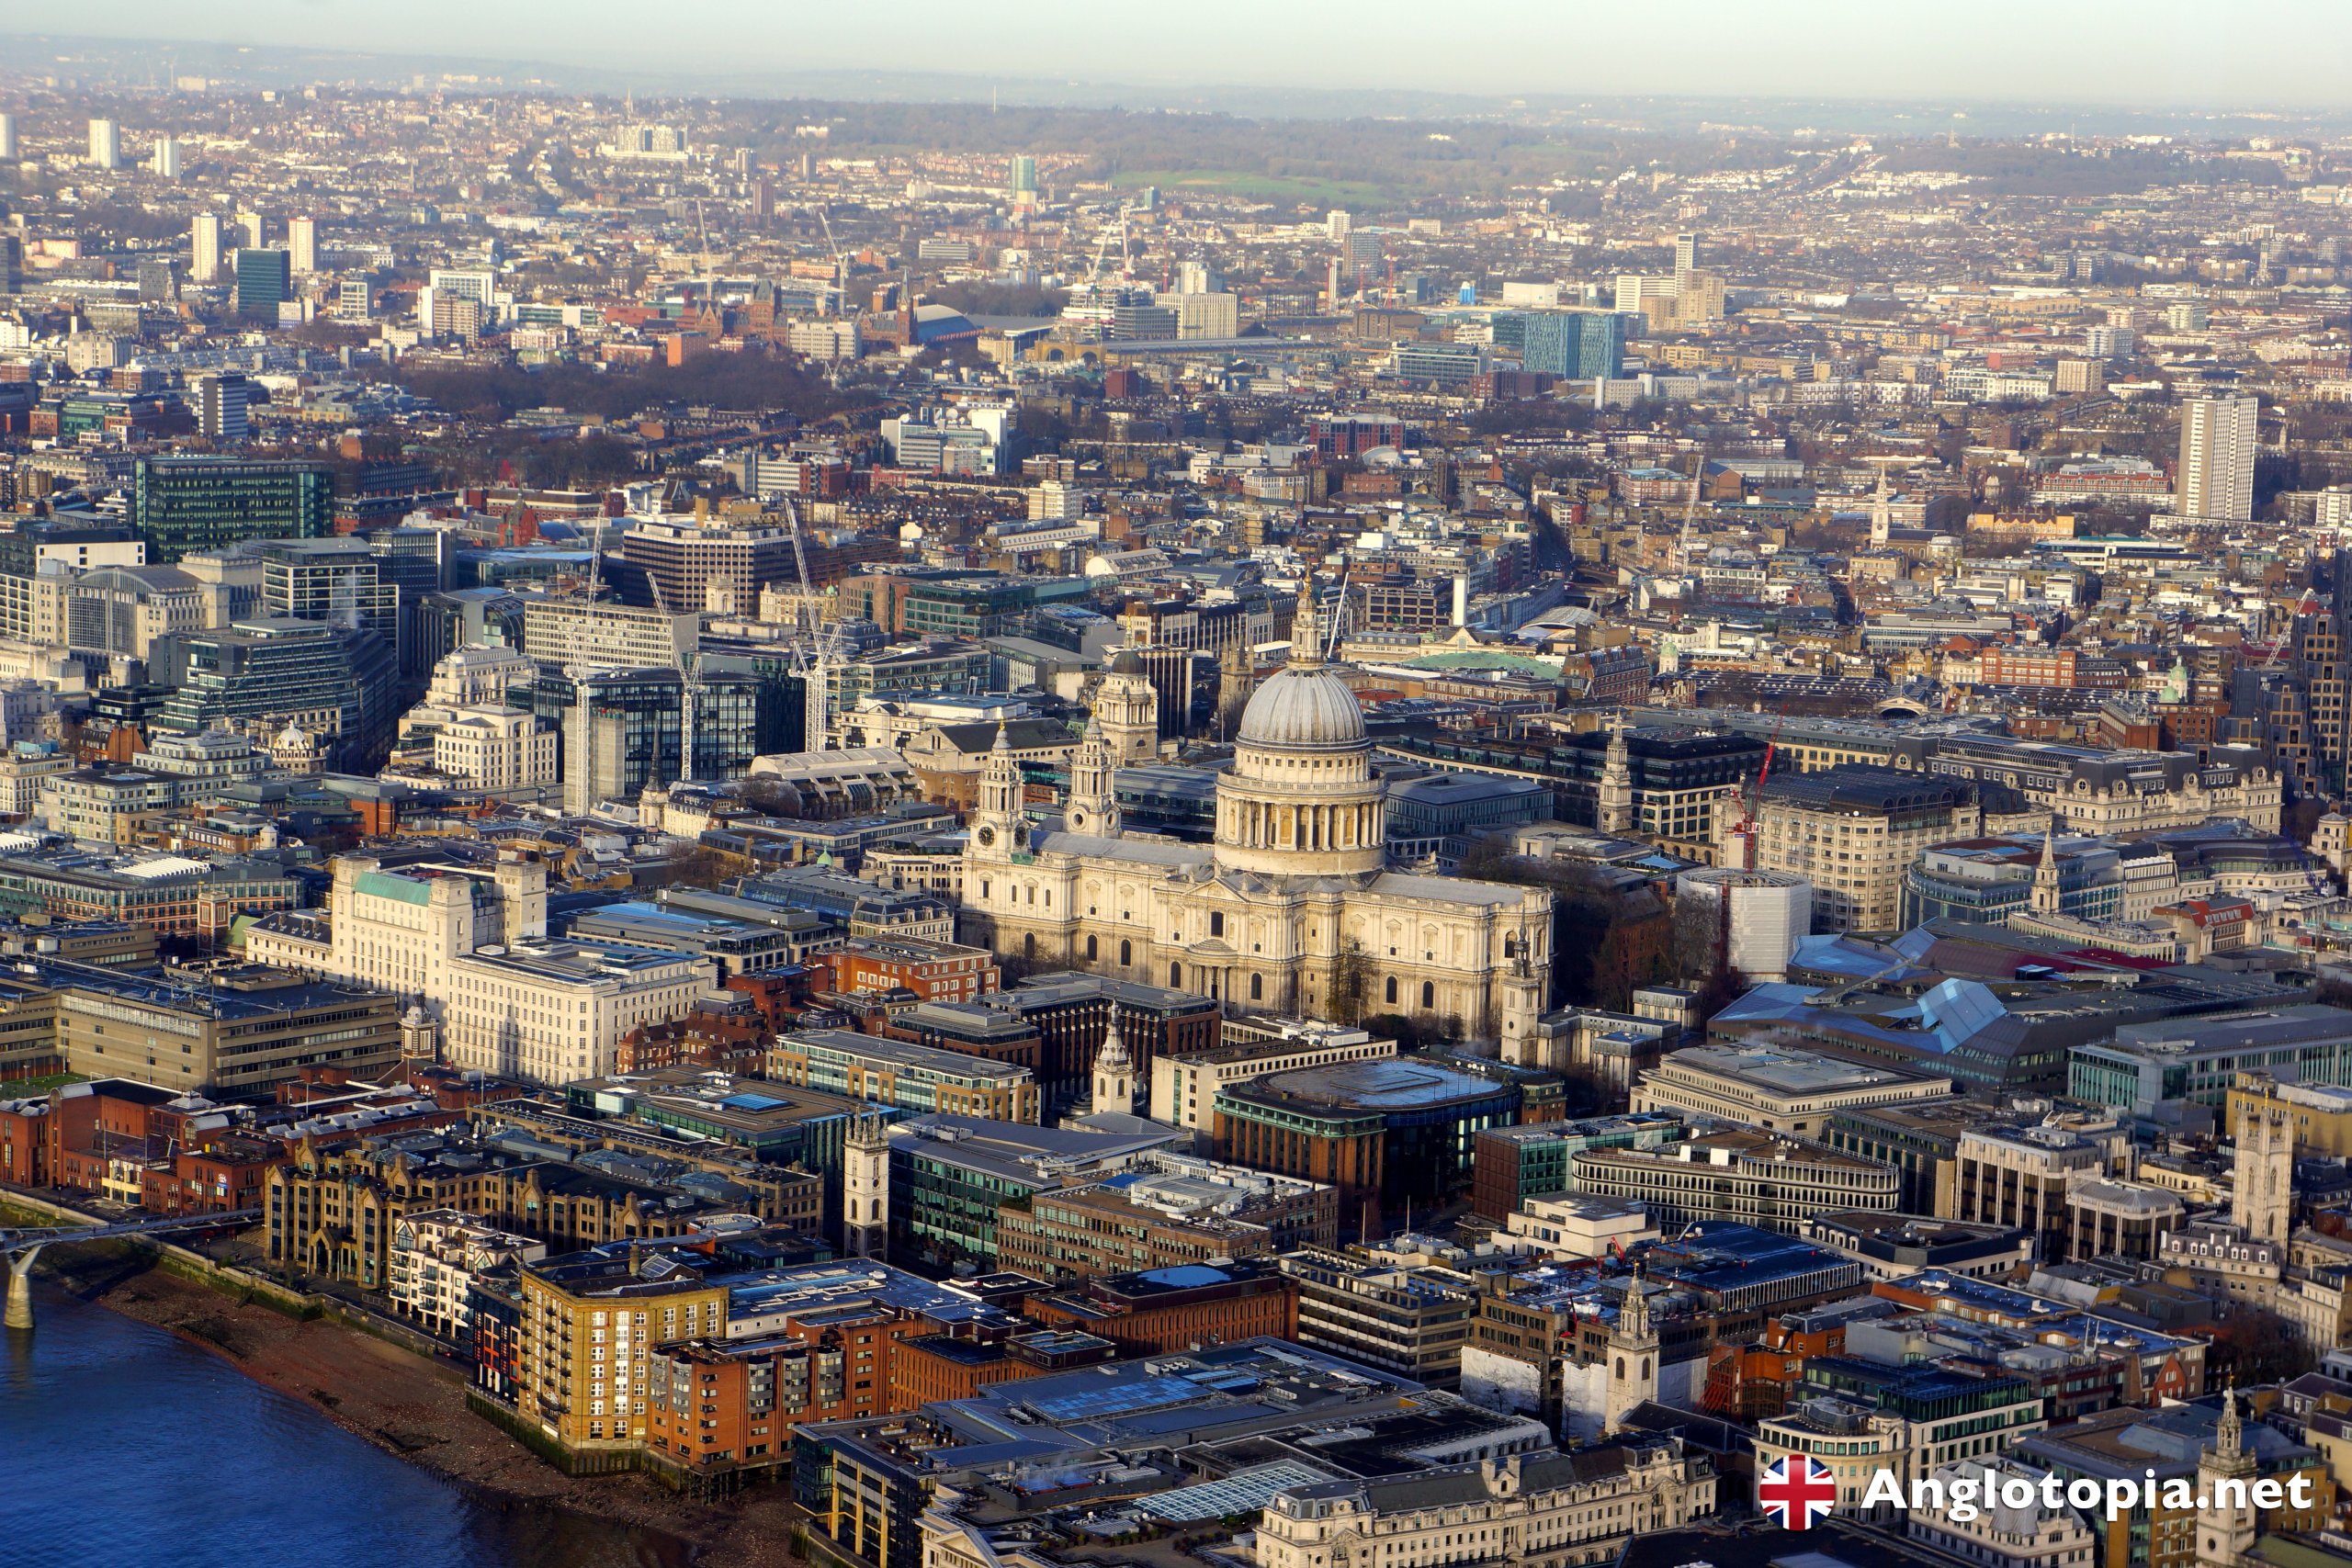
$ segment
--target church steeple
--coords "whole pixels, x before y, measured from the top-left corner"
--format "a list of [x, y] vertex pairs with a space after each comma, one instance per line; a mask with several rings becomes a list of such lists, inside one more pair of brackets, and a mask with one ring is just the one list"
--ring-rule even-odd
[[1136, 1073], [1133, 1061], [1117, 1029], [1114, 1013], [1108, 1024], [1093, 1065], [1091, 1111], [1097, 1115], [1109, 1113], [1132, 1114], [1134, 1111]]
[[[2259, 1530], [2259, 1514], [2242, 1488], [2255, 1475], [2258, 1461], [2246, 1447], [2233, 1377], [2225, 1386], [2212, 1444], [2200, 1451], [2197, 1468], [2198, 1491], [2204, 1500], [2196, 1514], [2196, 1561], [2199, 1568], [2238, 1568], [2251, 1556]], [[2216, 1484], [2225, 1479], [2237, 1483], [2234, 1488]]]
[[2244, 1429], [2234, 1390], [2234, 1377], [2233, 1373], [2225, 1383], [2222, 1413], [2218, 1420], [2211, 1451], [2216, 1460], [2226, 1462], [2240, 1459], [2245, 1455]]
[[2035, 915], [2054, 917], [2062, 913], [2063, 897], [2060, 874], [2054, 853], [2054, 818], [2045, 831], [2045, 837], [2030, 895], [2030, 909]]
[[1624, 717], [1621, 712], [1613, 720], [1598, 793], [1597, 826], [1604, 832], [1624, 833], [1633, 831], [1636, 824], [1636, 803]]
[[1604, 1436], [1618, 1432], [1632, 1409], [1656, 1397], [1660, 1341], [1652, 1325], [1645, 1293], [1645, 1276], [1638, 1269], [1628, 1277], [1623, 1302], [1607, 1341], [1608, 1371], [1604, 1406]]
[[1228, 741], [1233, 738], [1254, 686], [1254, 671], [1251, 647], [1246, 637], [1236, 637], [1226, 649], [1219, 660], [1218, 709], [1218, 728], [1221, 737]]
[[1637, 1271], [1630, 1280], [1618, 1325], [1619, 1331], [1629, 1342], [1637, 1342], [1649, 1337], [1651, 1329], [1643, 1274]]

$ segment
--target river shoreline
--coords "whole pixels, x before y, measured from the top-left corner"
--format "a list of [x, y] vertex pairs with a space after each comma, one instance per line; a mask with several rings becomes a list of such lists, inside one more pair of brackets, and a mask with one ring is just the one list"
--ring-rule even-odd
[[468, 1408], [463, 1372], [347, 1326], [324, 1320], [301, 1321], [259, 1303], [246, 1302], [156, 1269], [152, 1251], [120, 1244], [96, 1244], [37, 1264], [37, 1274], [85, 1301], [164, 1331], [210, 1352], [252, 1381], [308, 1404], [338, 1427], [496, 1509], [530, 1508], [630, 1527], [644, 1538], [639, 1552], [647, 1568], [766, 1568], [797, 1562], [788, 1540], [799, 1519], [784, 1485], [762, 1485], [724, 1500], [703, 1502], [681, 1496], [641, 1473], [572, 1478], [546, 1463], [523, 1444]]

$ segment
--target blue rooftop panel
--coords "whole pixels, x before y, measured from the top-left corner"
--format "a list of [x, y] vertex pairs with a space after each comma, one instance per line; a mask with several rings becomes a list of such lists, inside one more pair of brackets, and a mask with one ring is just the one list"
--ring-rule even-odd
[[1231, 1277], [1224, 1270], [1204, 1265], [1181, 1265], [1142, 1272], [1142, 1279], [1174, 1289], [1190, 1289], [1226, 1283]]

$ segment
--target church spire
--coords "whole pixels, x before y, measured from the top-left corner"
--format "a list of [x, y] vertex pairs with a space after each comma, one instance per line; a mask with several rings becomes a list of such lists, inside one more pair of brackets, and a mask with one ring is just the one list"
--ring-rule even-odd
[[2225, 1384], [2221, 1416], [2217, 1423], [2212, 1451], [2217, 1459], [2227, 1461], [2237, 1458], [2244, 1453], [2243, 1426], [2234, 1390], [2234, 1377], [2233, 1373]]
[[1091, 1109], [1093, 1115], [1134, 1113], [1136, 1077], [1133, 1060], [1117, 1029], [1114, 1009], [1094, 1061]]
[[1633, 776], [1624, 716], [1621, 710], [1613, 718], [1597, 795], [1596, 824], [1603, 832], [1621, 834], [1632, 831], [1636, 824], [1637, 797]]
[[1637, 1342], [1650, 1337], [1651, 1328], [1645, 1287], [1645, 1277], [1637, 1268], [1629, 1279], [1617, 1325], [1618, 1335], [1629, 1342]]
[[1644, 1273], [1637, 1266], [1628, 1276], [1623, 1302], [1608, 1338], [1606, 1387], [1604, 1395], [1603, 1435], [1613, 1435], [1622, 1430], [1631, 1411], [1657, 1397], [1659, 1341], [1651, 1322]]
[[2030, 897], [2031, 911], [2036, 915], [2055, 917], [2061, 913], [2063, 902], [2061, 880], [2054, 851], [2054, 817], [2047, 828]]

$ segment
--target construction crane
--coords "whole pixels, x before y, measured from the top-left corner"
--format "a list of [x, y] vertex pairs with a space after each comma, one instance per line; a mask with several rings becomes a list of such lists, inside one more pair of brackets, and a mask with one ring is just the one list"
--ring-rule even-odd
[[1702, 447], [1695, 455], [1695, 460], [1682, 519], [1678, 553], [1678, 570], [1686, 574], [1690, 570], [1692, 532], [1706, 462], [1704, 451]]
[[1348, 586], [1349, 566], [1343, 565], [1340, 577], [1338, 596], [1335, 602], [1330, 633], [1325, 647], [1324, 657], [1327, 661], [1335, 660], [1348, 610], [1347, 590]]
[[2259, 668], [2264, 672], [2268, 672], [2276, 667], [2289, 643], [2292, 639], [2295, 622], [2318, 608], [2316, 586], [2309, 586], [2298, 603], [2290, 620], [2284, 635], [2273, 640], [2271, 648]]
[[715, 279], [712, 273], [709, 238], [703, 203], [700, 197], [695, 197], [695, 207], [700, 247], [698, 258], [703, 277], [704, 297], [703, 303], [706, 310], [714, 309], [716, 298]]
[[831, 229], [827, 206], [820, 204], [816, 209], [828, 247], [835, 266], [837, 287], [842, 298], [842, 307], [845, 312], [848, 308], [850, 267], [848, 259], [841, 249]]
[[1099, 288], [1103, 280], [1108, 245], [1115, 231], [1119, 243], [1121, 277], [1130, 276], [1127, 232], [1127, 209], [1121, 203], [1115, 213], [1115, 224], [1107, 221], [1102, 225], [1089, 281], [1091, 286]]
[[593, 538], [588, 590], [588, 600], [592, 604], [598, 602], [601, 590], [601, 566], [606, 513], [600, 504], [596, 513]]
[[[804, 685], [804, 750], [821, 750], [830, 748], [829, 682], [837, 648], [824, 632], [807, 564], [803, 538], [795, 506], [787, 494], [783, 499], [800, 591], [793, 648], [793, 671]], [[803, 616], [808, 635], [805, 645], [799, 633]]]
[[[704, 684], [700, 673], [701, 654], [699, 649], [679, 651], [676, 665], [682, 677], [681, 742], [680, 782], [695, 783], [695, 771], [698, 715]], [[648, 580], [660, 614], [671, 615], [658, 573], [648, 572]]]
[[1760, 765], [1751, 789], [1741, 792], [1742, 816], [1730, 829], [1725, 836], [1735, 852], [1737, 863], [1735, 869], [1756, 870], [1756, 816], [1777, 750], [1778, 739], [1786, 719], [1785, 702], [1770, 734]]

